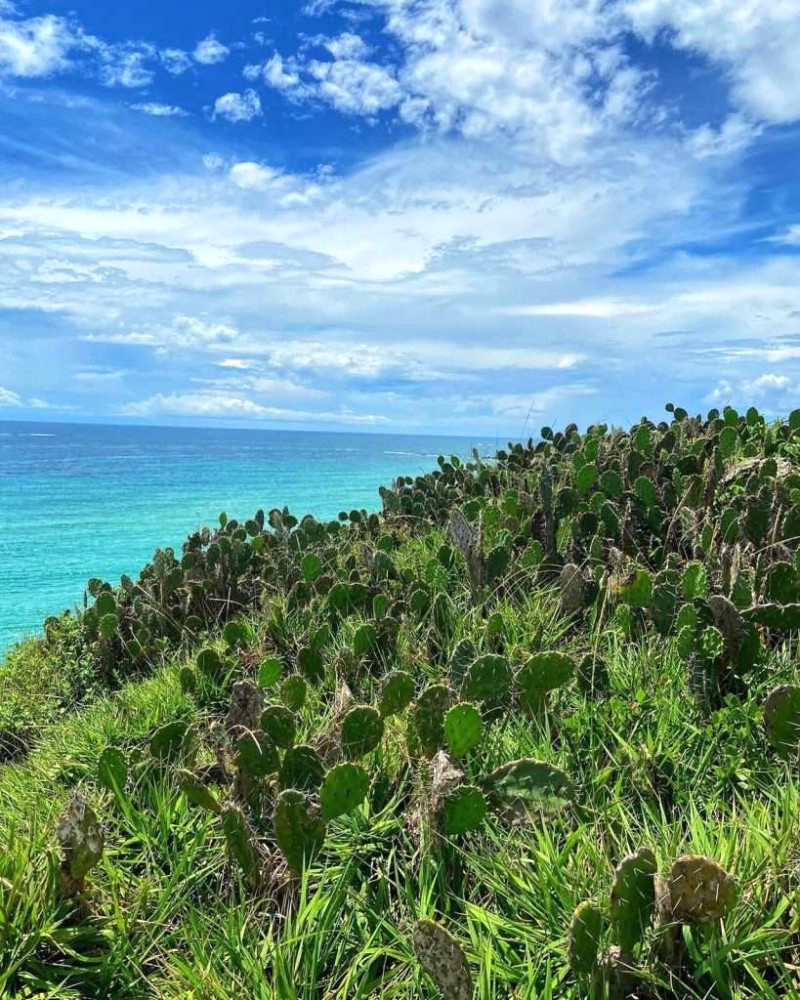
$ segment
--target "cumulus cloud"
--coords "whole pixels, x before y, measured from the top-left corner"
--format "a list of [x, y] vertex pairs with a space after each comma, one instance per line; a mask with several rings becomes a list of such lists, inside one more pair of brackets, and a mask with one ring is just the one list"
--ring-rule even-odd
[[262, 114], [261, 102], [257, 93], [252, 88], [241, 93], [231, 92], [221, 96], [215, 102], [213, 110], [213, 118], [221, 117], [233, 122], [241, 122], [250, 121]]
[[65, 19], [51, 15], [16, 21], [0, 18], [0, 73], [27, 78], [45, 77], [64, 70], [69, 64], [68, 56], [73, 49], [80, 44], [80, 38]]
[[199, 63], [206, 65], [213, 65], [223, 62], [229, 55], [230, 49], [216, 39], [213, 34], [209, 34], [205, 39], [198, 43], [194, 50], [193, 55], [194, 59]]
[[172, 48], [168, 48], [160, 51], [160, 59], [166, 70], [173, 75], [178, 76], [188, 71], [192, 65], [192, 60], [188, 53], [180, 49]]

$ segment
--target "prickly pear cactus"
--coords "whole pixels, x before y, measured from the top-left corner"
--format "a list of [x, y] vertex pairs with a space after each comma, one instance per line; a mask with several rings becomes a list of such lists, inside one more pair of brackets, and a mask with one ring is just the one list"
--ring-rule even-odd
[[299, 745], [287, 750], [284, 755], [279, 774], [279, 785], [284, 789], [288, 788], [306, 791], [313, 791], [319, 788], [324, 778], [324, 768], [321, 758], [315, 749], [306, 745]]
[[358, 807], [365, 798], [369, 787], [369, 778], [366, 772], [361, 766], [348, 762], [335, 765], [326, 775], [320, 790], [320, 800], [323, 818], [327, 822], [337, 817], [351, 812]]
[[738, 888], [734, 878], [712, 859], [698, 855], [684, 855], [673, 864], [668, 881], [669, 896], [673, 919], [680, 922], [703, 924], [719, 920], [735, 906], [738, 896]]
[[378, 711], [370, 706], [363, 705], [351, 708], [343, 718], [341, 728], [341, 736], [342, 750], [345, 756], [350, 759], [355, 759], [369, 753], [379, 745], [383, 735], [384, 727], [383, 718]]
[[306, 864], [311, 862], [324, 843], [325, 831], [325, 822], [317, 809], [306, 795], [294, 789], [281, 791], [276, 804], [274, 819], [274, 831], [277, 844], [294, 874], [300, 874]]
[[295, 712], [300, 711], [305, 703], [307, 697], [308, 687], [306, 680], [298, 674], [292, 674], [285, 678], [281, 685], [281, 699], [286, 707]]
[[287, 748], [293, 746], [296, 737], [297, 727], [297, 721], [295, 716], [285, 705], [270, 705], [263, 711], [260, 721], [260, 728], [276, 747]]
[[575, 909], [570, 925], [568, 940], [568, 959], [570, 967], [577, 976], [592, 977], [597, 970], [604, 922], [604, 914], [596, 904], [590, 901], [584, 901]]
[[764, 726], [768, 737], [773, 746], [781, 756], [788, 759], [796, 755], [800, 746], [800, 685], [780, 685], [769, 692], [763, 706]]
[[532, 702], [540, 698], [549, 691], [567, 684], [572, 678], [575, 672], [575, 661], [566, 654], [554, 651], [535, 654], [531, 656], [516, 676], [516, 682], [526, 697]]
[[235, 758], [238, 769], [252, 779], [259, 779], [278, 772], [280, 765], [280, 761], [276, 747], [263, 732], [255, 732], [245, 729], [237, 738], [235, 744]]
[[233, 686], [231, 705], [224, 721], [226, 731], [232, 735], [241, 730], [254, 730], [258, 729], [263, 703], [263, 696], [258, 687], [249, 681], [237, 681]]
[[162, 760], [174, 759], [180, 755], [189, 727], [185, 721], [175, 721], [166, 724], [157, 729], [150, 740], [150, 750], [153, 757]]
[[464, 951], [454, 937], [439, 924], [431, 920], [424, 919], [417, 922], [412, 932], [412, 943], [415, 954], [423, 969], [430, 977], [445, 1000], [473, 1000], [473, 984], [472, 975]]
[[519, 799], [530, 805], [544, 810], [561, 808], [568, 802], [574, 800], [574, 787], [568, 775], [556, 766], [530, 758], [521, 758], [500, 766], [478, 783], [497, 805], [501, 805], [504, 799]]
[[445, 736], [450, 753], [457, 758], [463, 757], [480, 742], [483, 731], [483, 723], [480, 712], [477, 707], [464, 701], [453, 706], [445, 716], [444, 725]]
[[421, 694], [415, 703], [412, 715], [414, 729], [421, 753], [430, 759], [442, 745], [444, 738], [444, 717], [450, 705], [452, 695], [447, 685], [435, 684], [427, 687]]
[[226, 665], [223, 659], [217, 651], [210, 647], [202, 650], [198, 653], [196, 660], [197, 668], [200, 674], [211, 680], [216, 681], [221, 679], [226, 670]]
[[562, 569], [559, 575], [559, 586], [561, 594], [561, 609], [564, 615], [570, 616], [582, 610], [586, 601], [586, 588], [585, 581], [579, 567], [573, 563], [567, 563]]
[[461, 696], [464, 700], [477, 702], [502, 700], [511, 688], [511, 675], [507, 660], [502, 656], [490, 653], [478, 657], [469, 667], [464, 677], [461, 688]]
[[440, 831], [446, 836], [458, 836], [478, 828], [483, 821], [487, 810], [485, 798], [480, 789], [473, 785], [461, 785], [442, 799], [438, 815]]
[[222, 808], [219, 802], [214, 795], [200, 780], [193, 772], [185, 769], [177, 769], [176, 774], [177, 783], [180, 789], [189, 801], [198, 806], [219, 815]]
[[616, 870], [611, 892], [611, 917], [618, 943], [624, 955], [631, 955], [635, 947], [643, 938], [646, 930], [650, 924], [655, 904], [655, 880], [657, 865], [654, 853], [649, 849], [643, 849], [623, 859]]
[[413, 699], [415, 687], [413, 677], [405, 671], [397, 670], [387, 674], [382, 686], [379, 705], [380, 714], [385, 718], [402, 712], [410, 703]]
[[101, 860], [104, 846], [104, 837], [96, 814], [80, 794], [76, 794], [59, 821], [56, 831], [61, 853], [60, 870], [60, 889], [63, 894], [73, 896], [82, 891], [86, 874]]
[[231, 856], [242, 870], [249, 884], [253, 887], [257, 887], [261, 880], [261, 869], [259, 855], [254, 835], [244, 814], [238, 806], [233, 804], [225, 804], [220, 812], [223, 833]]
[[118, 748], [108, 747], [101, 753], [98, 763], [97, 780], [100, 785], [113, 792], [123, 792], [128, 776], [128, 766], [124, 755]]

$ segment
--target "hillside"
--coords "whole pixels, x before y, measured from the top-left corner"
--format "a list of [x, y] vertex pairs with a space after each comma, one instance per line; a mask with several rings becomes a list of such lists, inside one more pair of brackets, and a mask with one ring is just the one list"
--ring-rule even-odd
[[0, 671], [0, 843], [0, 995], [69, 998], [468, 998], [780, 998], [800, 995], [800, 672], [800, 411], [771, 424], [754, 409], [693, 416], [670, 405], [663, 424], [642, 420], [628, 430], [571, 426], [469, 463], [440, 457], [436, 471], [380, 490], [383, 513], [345, 512], [328, 524], [277, 509], [242, 522], [227, 518], [187, 539], [182, 552], [158, 551], [137, 580], [89, 581], [84, 613], [46, 621], [42, 638], [19, 645]]

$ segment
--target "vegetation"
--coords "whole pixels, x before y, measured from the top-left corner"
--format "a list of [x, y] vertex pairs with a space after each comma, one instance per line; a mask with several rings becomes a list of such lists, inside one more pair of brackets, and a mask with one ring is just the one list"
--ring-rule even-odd
[[180, 553], [159, 551], [137, 581], [89, 582], [85, 611], [46, 622], [44, 638], [13, 653], [4, 682], [27, 676], [25, 725], [4, 713], [14, 752], [0, 779], [0, 994], [25, 997], [364, 998], [777, 998], [800, 995], [800, 856], [798, 852], [800, 691], [796, 661], [800, 611], [800, 412], [771, 425], [754, 409], [695, 417], [669, 405], [670, 422], [640, 422], [628, 431], [571, 427], [470, 463], [441, 457], [434, 472], [381, 489], [382, 514], [351, 511], [328, 525], [279, 510], [192, 534]]

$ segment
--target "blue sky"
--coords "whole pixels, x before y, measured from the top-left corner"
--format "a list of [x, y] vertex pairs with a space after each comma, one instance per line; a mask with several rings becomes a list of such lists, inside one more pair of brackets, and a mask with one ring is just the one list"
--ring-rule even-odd
[[0, 1], [0, 419], [138, 421], [522, 435], [546, 423], [657, 417], [668, 399], [698, 410], [730, 402], [779, 415], [800, 400], [800, 0], [315, 0], [311, 3], [53, 2]]

